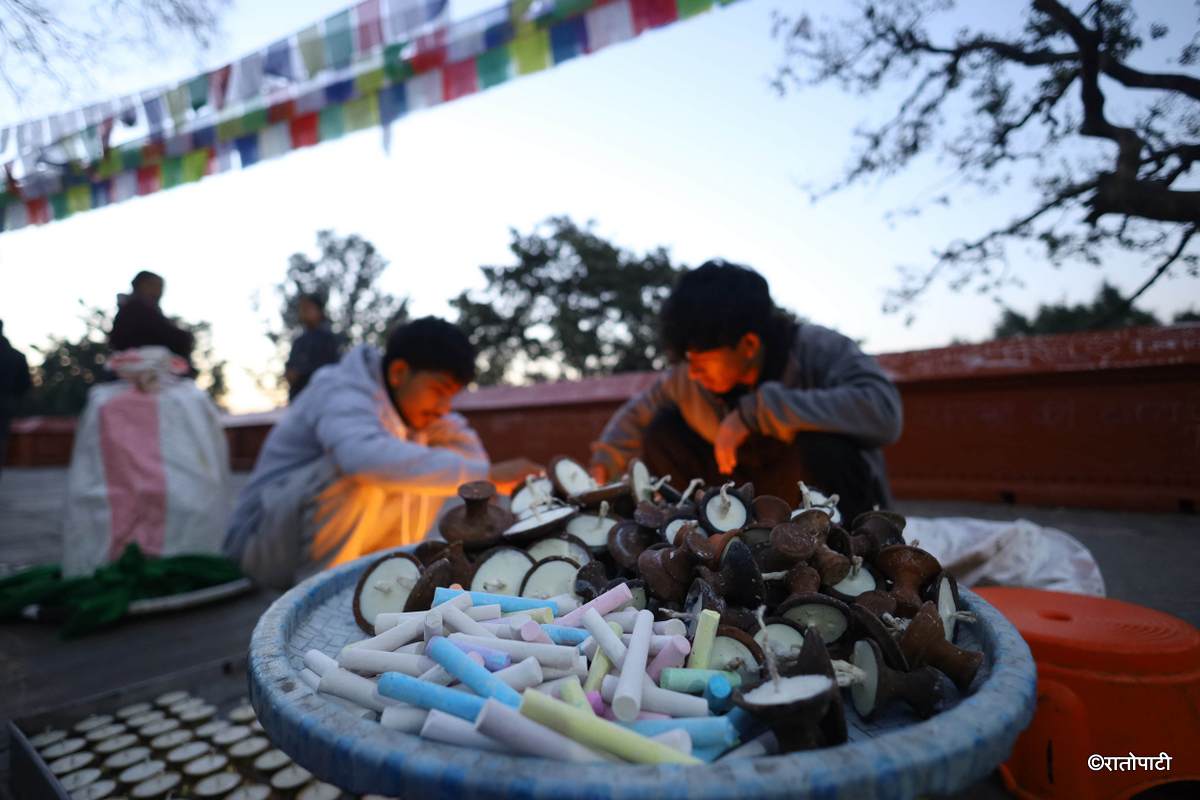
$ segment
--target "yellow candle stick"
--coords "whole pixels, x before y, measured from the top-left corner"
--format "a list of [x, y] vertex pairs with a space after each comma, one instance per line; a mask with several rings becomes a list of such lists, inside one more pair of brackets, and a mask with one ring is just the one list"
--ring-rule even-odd
[[[612, 670], [612, 664], [601, 648], [597, 647], [586, 678], [582, 687], [585, 692], [600, 691], [603, 679]], [[623, 629], [617, 622], [609, 622], [609, 626], [617, 636], [621, 635]]]
[[692, 642], [692, 649], [686, 664], [688, 669], [708, 669], [712, 650], [721, 614], [711, 609], [707, 609], [701, 612], [695, 635]]
[[570, 675], [559, 686], [559, 697], [565, 702], [594, 716], [595, 712], [584, 692], [577, 675]]

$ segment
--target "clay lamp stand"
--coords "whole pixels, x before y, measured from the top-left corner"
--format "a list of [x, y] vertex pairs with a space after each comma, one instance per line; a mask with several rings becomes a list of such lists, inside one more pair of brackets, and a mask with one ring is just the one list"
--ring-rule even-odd
[[855, 709], [864, 720], [870, 720], [881, 710], [898, 701], [904, 702], [922, 719], [928, 719], [945, 706], [947, 699], [942, 689], [942, 678], [935, 668], [927, 666], [908, 672], [897, 671], [888, 665], [878, 644], [870, 639], [862, 639], [855, 643], [850, 662], [861, 671], [850, 685], [851, 699]]
[[854, 604], [860, 606], [870, 612], [877, 618], [881, 617], [885, 614], [894, 615], [897, 608], [896, 599], [886, 591], [877, 589], [872, 591], [864, 592], [854, 598]]
[[832, 549], [850, 557], [851, 568], [845, 577], [837, 584], [827, 585], [824, 591], [844, 602], [851, 603], [862, 593], [876, 590], [882, 583], [882, 577], [877, 575], [872, 568], [864, 563], [864, 556], [854, 552], [854, 544], [851, 537], [844, 529], [835, 526], [830, 531], [827, 541]]
[[671, 506], [662, 505], [647, 501], [642, 501], [635, 507], [632, 517], [634, 521], [644, 528], [651, 529], [657, 532], [666, 525], [675, 509]]
[[836, 642], [842, 638], [850, 627], [850, 612], [846, 604], [830, 596], [814, 592], [805, 594], [794, 595], [776, 609], [777, 615], [794, 622], [804, 629], [815, 629], [826, 645]]
[[585, 602], [592, 600], [604, 591], [609, 582], [609, 577], [604, 564], [598, 560], [593, 560], [579, 569], [575, 576], [574, 593]]
[[719, 614], [723, 615], [727, 608], [724, 598], [719, 595], [708, 582], [701, 578], [695, 578], [689, 588], [684, 603], [684, 612], [680, 614], [669, 614], [683, 620], [688, 625], [687, 634], [689, 639], [694, 638], [701, 612], [705, 610], [714, 610]]
[[851, 620], [854, 627], [854, 635], [860, 638], [868, 638], [877, 644], [881, 651], [885, 662], [893, 669], [903, 672], [909, 671], [909, 664], [895, 637], [890, 633], [879, 617], [860, 605], [852, 605], [850, 609]]
[[929, 664], [949, 676], [961, 692], [966, 693], [983, 660], [983, 654], [958, 648], [946, 640], [943, 626], [936, 605], [927, 601], [918, 611], [900, 638], [899, 645], [913, 668]]
[[566, 525], [566, 532], [584, 541], [593, 553], [598, 555], [607, 552], [609, 532], [621, 519], [610, 513], [611, 509], [608, 499], [600, 502], [597, 510], [579, 514], [568, 521]]
[[454, 582], [454, 567], [450, 559], [444, 557], [435, 561], [424, 569], [408, 597], [403, 611], [409, 612], [431, 609], [436, 588], [448, 586]]
[[685, 599], [695, 568], [691, 557], [683, 548], [669, 547], [647, 548], [638, 556], [637, 569], [649, 592], [661, 601], [669, 603], [679, 603]]
[[879, 551], [888, 546], [905, 544], [902, 532], [907, 521], [900, 515], [892, 512], [878, 511], [869, 511], [858, 515], [852, 523], [850, 537], [854, 553], [869, 561], [873, 561]]
[[516, 517], [510, 512], [490, 502], [495, 496], [495, 486], [487, 481], [475, 481], [461, 484], [457, 494], [464, 502], [463, 506], [450, 509], [439, 522], [439, 531], [447, 542], [462, 542], [465, 547], [480, 551], [499, 542], [505, 530], [516, 522]]
[[[811, 548], [811, 555], [807, 560], [818, 570], [825, 585], [835, 585], [843, 580], [851, 570], [852, 562], [848, 557], [832, 549], [826, 540], [832, 527], [828, 517], [821, 510], [806, 510], [785, 526], [778, 526], [772, 530], [772, 546], [776, 551], [786, 554], [790, 552], [798, 554]], [[810, 545], [804, 542], [805, 538], [813, 540]]]
[[374, 620], [379, 613], [404, 611], [410, 595], [418, 583], [422, 572], [422, 565], [415, 557], [407, 553], [393, 553], [378, 559], [364, 570], [356, 586], [353, 598], [353, 611], [356, 622], [361, 629], [370, 635], [375, 635]]
[[453, 569], [452, 581], [464, 586], [471, 584], [475, 569], [475, 563], [466, 556], [463, 542], [451, 542], [443, 552], [441, 557], [449, 561]]
[[618, 578], [611, 580], [604, 588], [604, 592], [615, 588], [620, 584], [624, 584], [629, 588], [632, 597], [627, 607], [637, 610], [649, 609], [652, 599], [648, 594], [645, 581], [639, 578], [635, 579]]
[[958, 621], [974, 621], [974, 614], [966, 610], [959, 594], [956, 578], [948, 572], [943, 571], [936, 576], [931, 582], [925, 592], [924, 599], [935, 603], [943, 623], [947, 641], [953, 642]]
[[728, 544], [736, 539], [745, 541], [742, 537], [744, 531], [736, 530], [710, 536], [706, 535], [699, 529], [682, 537], [681, 544], [686, 549], [697, 559], [697, 563], [716, 569], [719, 565]]
[[733, 491], [734, 483], [729, 482], [716, 489], [712, 489], [703, 496], [698, 505], [699, 521], [710, 534], [719, 534], [748, 527], [754, 519], [750, 503], [752, 496], [746, 497], [739, 492]]
[[660, 539], [654, 529], [645, 527], [633, 519], [616, 523], [608, 532], [608, 551], [618, 566], [627, 571], [636, 571], [637, 561], [642, 552]]
[[714, 571], [705, 566], [695, 567], [696, 574], [703, 578], [730, 604], [756, 608], [762, 604], [765, 593], [762, 575], [752, 553], [747, 545], [742, 541], [735, 539], [724, 548], [720, 561], [719, 571]]
[[516, 594], [525, 575], [534, 564], [534, 559], [521, 549], [509, 546], [500, 546], [487, 551], [480, 556], [476, 564], [474, 574], [469, 584], [470, 591], [512, 595]]
[[757, 526], [770, 528], [789, 521], [793, 510], [787, 501], [774, 495], [758, 495], [751, 503], [752, 516]]
[[668, 513], [664, 523], [660, 527], [662, 540], [673, 547], [682, 544], [681, 534], [690, 528], [698, 525], [699, 521], [693, 509], [689, 508], [675, 509]]
[[412, 553], [422, 565], [427, 566], [442, 557], [449, 544], [448, 542], [441, 540], [427, 539], [417, 544], [413, 550]]
[[768, 678], [753, 687], [735, 690], [734, 703], [765, 723], [777, 738], [780, 754], [818, 748], [823, 746], [825, 738], [819, 724], [828, 711], [836, 695], [836, 685], [833, 680], [821, 675], [799, 675], [790, 677]]
[[774, 600], [769, 605], [778, 606], [797, 596], [818, 593], [821, 583], [820, 575], [815, 569], [802, 562], [794, 565], [788, 569], [772, 572], [764, 572], [763, 577], [767, 590], [766, 594], [769, 600]]
[[906, 545], [894, 545], [881, 549], [875, 560], [876, 567], [894, 583], [891, 592], [897, 603], [897, 610], [900, 615], [910, 617], [921, 607], [920, 589], [942, 570], [940, 563], [931, 554], [914, 546]]
[[807, 486], [805, 482], [799, 481], [798, 485], [801, 497], [800, 507], [792, 515], [793, 520], [806, 511], [815, 509], [825, 514], [833, 524], [840, 524], [842, 517], [836, 506], [840, 499], [837, 493], [827, 496], [820, 492]]

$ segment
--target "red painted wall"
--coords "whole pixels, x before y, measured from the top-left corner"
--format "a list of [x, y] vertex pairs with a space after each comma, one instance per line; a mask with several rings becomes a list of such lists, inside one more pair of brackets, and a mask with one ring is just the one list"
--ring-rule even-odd
[[[885, 451], [893, 484], [898, 497], [959, 499], [1121, 509], [1192, 511], [1200, 504], [1200, 324], [1112, 332], [1040, 337], [883, 355], [878, 359], [899, 385], [906, 410], [902, 440]], [[469, 418], [495, 460], [524, 455], [544, 462], [558, 453], [587, 458], [588, 445], [617, 406], [653, 380], [651, 374], [637, 373], [582, 381], [519, 387], [492, 387], [461, 395], [455, 406]], [[68, 463], [73, 422], [69, 420], [22, 420], [15, 423], [8, 463], [15, 465], [59, 465]], [[230, 417], [226, 427], [234, 468], [248, 470], [276, 414]]]

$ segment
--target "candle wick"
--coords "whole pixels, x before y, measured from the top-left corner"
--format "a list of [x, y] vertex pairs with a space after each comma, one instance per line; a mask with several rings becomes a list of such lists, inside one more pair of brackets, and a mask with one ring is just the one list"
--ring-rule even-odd
[[603, 522], [609, 513], [610, 507], [609, 502], [606, 500], [601, 502], [599, 509], [599, 521], [598, 528]]
[[866, 675], [865, 671], [850, 662], [837, 659], [831, 661], [834, 672], [836, 681], [839, 688], [843, 688], [854, 685], [861, 684], [866, 681]]
[[958, 610], [949, 615], [951, 619], [968, 623], [974, 623], [978, 621], [977, 615], [973, 612], [962, 610]]
[[776, 691], [780, 691], [781, 680], [775, 652], [764, 619], [765, 605], [760, 605], [756, 610], [755, 614], [763, 637], [763, 650], [769, 673], [774, 684]]
[[770, 572], [762, 573], [763, 580], [773, 581], [774, 580], [785, 580], [789, 572], [785, 571], [777, 571], [775, 572]]
[[677, 504], [676, 508], [684, 506], [695, 489], [703, 484], [703, 480], [699, 478], [694, 478], [688, 485]]
[[851, 566], [850, 577], [853, 578], [857, 577], [862, 565], [863, 561], [862, 557], [858, 556], [851, 556]]
[[720, 487], [720, 496], [721, 500], [720, 505], [720, 509], [723, 514], [727, 514], [731, 506], [731, 502], [727, 493], [729, 488], [733, 487], [735, 484], [732, 482], [727, 482]]
[[799, 481], [798, 484], [801, 494], [801, 503], [803, 511], [812, 508], [811, 495], [809, 489], [804, 481]]
[[651, 483], [651, 492], [656, 493], [660, 491], [661, 487], [667, 483], [671, 479], [671, 475], [668, 474]]
[[385, 580], [378, 580], [373, 584], [373, 588], [382, 593], [387, 594], [391, 594], [392, 588]]
[[507, 588], [507, 582], [500, 580], [502, 581], [485, 581], [481, 584], [484, 591], [491, 592], [501, 592]]

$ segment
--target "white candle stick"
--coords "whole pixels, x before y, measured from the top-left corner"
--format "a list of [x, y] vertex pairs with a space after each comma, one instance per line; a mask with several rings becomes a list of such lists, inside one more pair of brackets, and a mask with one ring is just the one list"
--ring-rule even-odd
[[445, 627], [443, 613], [437, 609], [428, 611], [423, 620], [422, 627], [422, 641], [427, 645], [432, 639], [440, 636], [444, 636], [446, 632]]
[[489, 627], [482, 625], [468, 616], [459, 609], [448, 605], [438, 607], [444, 609], [442, 613], [445, 626], [451, 630], [477, 637], [492, 638], [498, 638]]
[[[705, 698], [662, 689], [654, 685], [649, 676], [645, 676], [642, 691], [641, 710], [665, 714], [675, 717], [697, 717], [708, 716], [710, 712]], [[608, 674], [602, 681], [601, 692], [603, 699], [611, 704], [617, 688], [618, 678]]]
[[[620, 638], [614, 632], [595, 609], [586, 609], [582, 617], [582, 623], [591, 635], [591, 640], [584, 643], [582, 648], [586, 657], [593, 659], [597, 645], [604, 653], [614, 667], [619, 669], [623, 663], [626, 656], [627, 648]], [[587, 649], [591, 645], [591, 652]]]
[[380, 715], [380, 724], [387, 728], [411, 734], [419, 733], [428, 713], [427, 709], [401, 705], [386, 707]]
[[405, 654], [356, 648], [344, 649], [339, 655], [337, 665], [357, 672], [376, 675], [391, 671], [398, 672], [414, 676], [420, 675], [436, 665], [434, 661], [422, 655]]
[[377, 693], [375, 682], [344, 669], [338, 669], [329, 672], [322, 676], [319, 685], [319, 691], [335, 695], [363, 707], [376, 711], [381, 711], [389, 705], [394, 705], [396, 701], [382, 697]]
[[480, 732], [498, 741], [503, 742], [514, 750], [531, 756], [540, 757], [562, 762], [591, 763], [615, 760], [588, 748], [530, 719], [519, 712], [493, 699], [488, 699], [476, 719], [475, 726]]
[[642, 705], [642, 692], [646, 676], [645, 671], [647, 663], [653, 618], [653, 613], [647, 610], [638, 611], [638, 617], [620, 669], [620, 674], [611, 704], [615, 715], [620, 721], [631, 722], [636, 719]]
[[318, 676], [322, 676], [328, 672], [336, 670], [338, 665], [335, 659], [316, 649], [310, 649], [305, 654], [304, 659], [304, 663], [306, 667]]
[[347, 645], [347, 647], [387, 651], [393, 651], [421, 637], [424, 621], [424, 617], [404, 620], [395, 626], [374, 637]]
[[579, 654], [575, 648], [555, 645], [521, 642], [513, 640], [475, 636], [462, 633], [450, 634], [449, 640], [488, 647], [508, 653], [515, 658], [535, 657], [544, 668], [549, 667], [563, 669], [571, 669], [577, 666]]
[[511, 749], [504, 743], [477, 731], [472, 723], [450, 714], [435, 709], [429, 711], [420, 732], [422, 738], [475, 749], [506, 753], [512, 753]]

